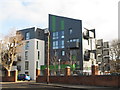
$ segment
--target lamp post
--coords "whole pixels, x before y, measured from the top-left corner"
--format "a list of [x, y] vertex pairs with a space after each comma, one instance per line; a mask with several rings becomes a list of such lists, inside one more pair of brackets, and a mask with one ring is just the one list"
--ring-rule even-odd
[[47, 43], [48, 43], [47, 46], [47, 55], [48, 53], [47, 58], [47, 85], [49, 82], [49, 61], [50, 63], [49, 56], [49, 45], [50, 33], [48, 29], [47, 36], [47, 40], [48, 38]]
[[59, 61], [59, 68], [58, 66], [59, 72], [59, 76], [60, 74], [60, 63], [61, 59], [57, 60]]

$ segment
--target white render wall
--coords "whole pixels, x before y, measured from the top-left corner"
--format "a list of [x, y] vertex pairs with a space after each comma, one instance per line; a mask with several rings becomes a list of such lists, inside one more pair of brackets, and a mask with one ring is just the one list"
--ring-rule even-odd
[[[93, 62], [95, 66], [96, 61], [95, 56], [91, 53], [90, 52], [90, 57], [91, 59], [88, 61], [84, 61], [84, 53], [86, 49], [91, 50], [91, 44], [89, 39], [89, 43], [88, 45], [88, 40], [83, 39], [83, 72], [87, 72], [91, 73], [92, 59], [93, 59], [94, 62]], [[96, 48], [96, 39], [92, 39], [92, 50], [95, 50]]]
[[[29, 39], [31, 40], [27, 40], [25, 41], [29, 41], [29, 46], [28, 50], [25, 50], [25, 44], [23, 47], [21, 53], [21, 61], [18, 62], [20, 63], [16, 64], [21, 66], [21, 71], [19, 71], [19, 74], [25, 74], [23, 73], [28, 72], [32, 79], [35, 80], [36, 80], [36, 61], [40, 62], [39, 63], [39, 68], [40, 66], [40, 65], [44, 65], [45, 59], [45, 51], [44, 53], [45, 49], [45, 44], [44, 46], [45, 42], [43, 40], [35, 39]], [[25, 61], [29, 61], [29, 69], [27, 70], [25, 70]], [[28, 60], [25, 60], [25, 51], [28, 51]], [[38, 51], [40, 52], [40, 58], [38, 61]], [[38, 42], [38, 49], [37, 48], [37, 40]]]

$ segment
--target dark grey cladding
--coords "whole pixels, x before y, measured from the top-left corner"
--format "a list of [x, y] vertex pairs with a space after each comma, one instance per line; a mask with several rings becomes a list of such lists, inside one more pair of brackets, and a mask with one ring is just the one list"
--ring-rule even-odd
[[32, 27], [33, 28], [28, 28], [20, 30], [18, 30], [21, 34], [22, 32], [22, 34], [24, 38], [25, 41], [26, 39], [26, 33], [30, 32], [29, 33], [29, 39], [35, 39], [44, 40], [44, 29], [43, 29]]
[[[69, 55], [70, 51], [76, 54], [76, 57], [77, 61], [81, 62], [79, 63], [81, 71], [83, 68], [83, 58], [82, 43], [82, 20], [79, 20], [65, 17], [53, 15], [49, 14], [49, 22], [50, 38], [50, 56], [51, 60], [55, 55], [55, 51], [57, 54], [58, 59], [61, 59], [63, 61], [69, 60], [69, 57], [68, 59], [67, 54]], [[58, 41], [58, 45], [59, 44], [57, 49], [53, 49], [53, 43], [54, 41]], [[57, 39], [55, 40], [53, 36], [53, 34], [54, 32], [58, 32], [58, 38], [56, 37]], [[64, 40], [64, 48], [60, 48], [61, 43], [59, 42], [62, 40]], [[61, 38], [61, 32], [64, 31], [64, 38]], [[65, 51], [65, 56], [62, 56], [61, 53], [63, 51]], [[71, 32], [71, 34], [69, 33]], [[71, 31], [70, 30], [71, 28]]]

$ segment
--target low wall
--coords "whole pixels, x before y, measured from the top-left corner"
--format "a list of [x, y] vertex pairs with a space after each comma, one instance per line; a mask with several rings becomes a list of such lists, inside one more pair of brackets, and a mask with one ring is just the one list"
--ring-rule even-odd
[[[102, 75], [98, 75], [92, 76], [93, 75], [89, 76], [50, 76], [50, 83], [57, 83], [72, 84], [76, 84], [87, 85], [102, 86], [109, 86], [116, 87], [120, 87], [120, 76], [113, 76], [105, 75], [107, 76]], [[36, 82], [41, 83], [46, 82], [46, 77], [44, 76], [39, 76], [36, 78]]]
[[6, 76], [1, 78], [3, 79], [0, 81], [5, 82], [15, 82], [15, 80], [14, 76]]

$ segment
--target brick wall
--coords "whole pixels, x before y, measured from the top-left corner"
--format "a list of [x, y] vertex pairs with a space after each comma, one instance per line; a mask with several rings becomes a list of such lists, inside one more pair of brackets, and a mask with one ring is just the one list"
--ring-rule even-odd
[[14, 76], [6, 76], [2, 77], [2, 82], [15, 82], [15, 80]]
[[[87, 85], [102, 86], [109, 86], [120, 87], [120, 76], [110, 76], [106, 75], [108, 76], [102, 75], [96, 75], [94, 76], [50, 76], [50, 83], [57, 83], [72, 84], [78, 84]], [[46, 82], [46, 77], [44, 76], [38, 76], [36, 80], [36, 82], [41, 82], [39, 83]]]

